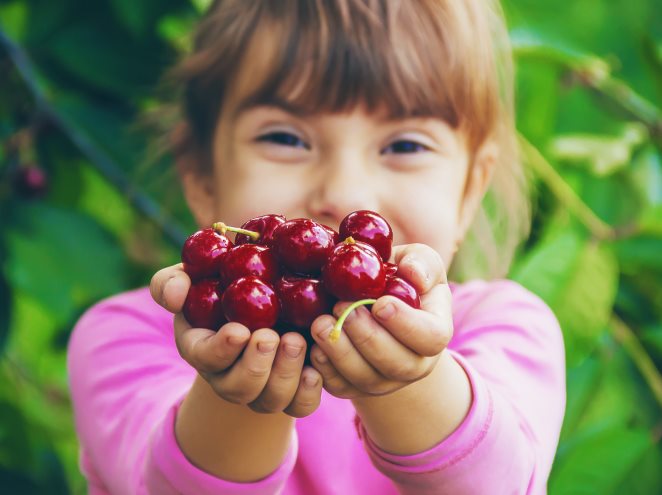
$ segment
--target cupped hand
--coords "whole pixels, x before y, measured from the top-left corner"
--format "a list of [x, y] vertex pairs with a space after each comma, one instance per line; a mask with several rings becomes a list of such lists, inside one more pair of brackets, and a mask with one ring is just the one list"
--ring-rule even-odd
[[181, 357], [197, 370], [219, 396], [228, 402], [245, 405], [257, 412], [266, 413], [283, 412], [294, 417], [305, 417], [319, 407], [322, 385], [321, 375], [313, 367], [303, 366], [305, 356], [306, 344], [304, 337], [297, 333], [291, 332], [280, 336], [274, 330], [266, 328], [250, 332], [247, 327], [235, 322], [226, 323], [218, 330], [191, 327], [184, 317], [182, 310], [191, 282], [180, 263], [160, 270], [153, 276], [150, 286], [151, 297], [163, 307], [174, 314], [175, 343]]
[[388, 394], [425, 377], [433, 370], [441, 354], [451, 340], [453, 332], [450, 291], [447, 283], [445, 267], [439, 255], [431, 248], [422, 244], [412, 244], [395, 247], [392, 259], [398, 266], [398, 275], [413, 285], [421, 296], [421, 309], [415, 309], [394, 296], [383, 296], [369, 309], [363, 305], [352, 312], [345, 321], [339, 340], [331, 343], [329, 336], [337, 319], [350, 303], [344, 302], [336, 304], [333, 315], [323, 315], [316, 319], [311, 329], [312, 335], [316, 342], [311, 352], [312, 363], [322, 375], [325, 389], [336, 397], [353, 398]]

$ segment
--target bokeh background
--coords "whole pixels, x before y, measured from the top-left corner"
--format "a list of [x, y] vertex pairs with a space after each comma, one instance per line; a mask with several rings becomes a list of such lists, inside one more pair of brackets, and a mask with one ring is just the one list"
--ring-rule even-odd
[[[83, 494], [86, 486], [77, 468], [77, 446], [67, 385], [65, 350], [73, 323], [88, 306], [112, 293], [147, 284], [156, 269], [177, 261], [182, 240], [195, 227], [183, 204], [169, 157], [156, 157], [148, 129], [138, 118], [158, 106], [157, 84], [161, 74], [189, 45], [188, 33], [209, 0], [0, 0], [0, 492], [8, 494]], [[662, 167], [660, 151], [662, 143], [662, 7], [657, 0], [507, 0], [505, 4], [518, 70], [518, 126], [525, 158], [534, 174], [537, 193], [532, 235], [520, 251], [510, 275], [549, 302], [562, 324], [567, 349], [568, 405], [562, 436], [549, 484], [550, 494], [662, 494]]]

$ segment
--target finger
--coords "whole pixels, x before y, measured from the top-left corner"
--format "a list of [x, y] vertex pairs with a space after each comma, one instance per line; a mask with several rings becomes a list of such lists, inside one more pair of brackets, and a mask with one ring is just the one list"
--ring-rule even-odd
[[279, 335], [273, 330], [264, 328], [253, 332], [243, 354], [227, 372], [209, 378], [208, 381], [217, 393], [226, 400], [238, 404], [246, 405], [254, 401], [263, 390], [269, 378], [279, 341]]
[[181, 313], [177, 313], [174, 318], [175, 340], [180, 355], [193, 367], [197, 370], [204, 373], [215, 373], [223, 371], [233, 364], [243, 350], [250, 338], [250, 332], [246, 327], [238, 323], [232, 322], [225, 325], [217, 332], [202, 328], [192, 328]]
[[[342, 331], [348, 338], [364, 359], [381, 375], [389, 380], [409, 383], [426, 375], [433, 365], [430, 358], [426, 358], [415, 352], [399, 341], [385, 328], [377, 321], [366, 307], [360, 307], [350, 313], [344, 323]], [[339, 302], [334, 309], [335, 314], [340, 315], [349, 304]]]
[[250, 406], [256, 412], [270, 413], [282, 411], [291, 403], [299, 385], [305, 354], [306, 342], [302, 335], [292, 332], [282, 335], [271, 372], [264, 390]]
[[398, 275], [400, 275], [413, 285], [420, 294], [426, 293], [433, 287], [441, 283], [447, 283], [446, 268], [440, 256], [435, 250], [424, 244], [408, 244], [394, 247], [392, 258], [398, 266]]
[[191, 280], [183, 269], [183, 264], [181, 263], [162, 269], [155, 273], [150, 282], [150, 292], [154, 301], [172, 313], [177, 313], [181, 311], [191, 284]]
[[323, 381], [322, 377], [318, 371], [311, 367], [306, 366], [301, 374], [300, 380], [296, 392], [292, 401], [284, 410], [285, 413], [294, 417], [301, 418], [309, 415], [317, 409], [321, 401], [321, 393]]
[[[389, 387], [383, 378], [364, 358], [354, 346], [345, 332], [341, 332], [338, 341], [330, 342], [329, 335], [336, 321], [334, 317], [326, 314], [315, 319], [311, 328], [311, 333], [317, 344], [341, 377], [361, 392], [373, 394], [378, 394], [382, 392], [382, 387]], [[339, 377], [324, 375], [330, 368], [317, 368], [322, 374], [325, 379], [325, 388], [327, 384], [327, 378], [337, 381]]]
[[[453, 332], [452, 323], [448, 323], [448, 319], [424, 309], [417, 309], [413, 308], [399, 299], [392, 296], [383, 296], [372, 306], [372, 314], [375, 318], [393, 337], [416, 353], [423, 356], [435, 356], [441, 353], [451, 340]], [[431, 290], [432, 295], [426, 298], [426, 307], [433, 306], [429, 299], [439, 297], [438, 292], [442, 292], [445, 286], [441, 285]]]
[[324, 352], [318, 346], [314, 346], [311, 352], [311, 360], [314, 367], [322, 377], [323, 388], [332, 395], [339, 398], [347, 399], [351, 399], [365, 395], [339, 374]]

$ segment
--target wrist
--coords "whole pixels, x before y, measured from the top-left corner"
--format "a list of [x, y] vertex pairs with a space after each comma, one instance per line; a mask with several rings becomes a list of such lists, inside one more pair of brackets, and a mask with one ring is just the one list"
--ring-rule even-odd
[[214, 476], [231, 481], [248, 482], [259, 480], [269, 475], [279, 466], [285, 457], [290, 446], [295, 419], [282, 413], [266, 414], [256, 413], [246, 406], [231, 403], [218, 396], [211, 387], [202, 377], [198, 375], [178, 412], [175, 423], [175, 435], [181, 450], [191, 463]]
[[[387, 395], [356, 398], [352, 401], [367, 433], [372, 441], [381, 449], [394, 454], [409, 455], [425, 451], [441, 442], [455, 431], [466, 417], [471, 406], [472, 400], [471, 386], [465, 371], [446, 348], [442, 353], [431, 373], [420, 380]], [[416, 411], [416, 415], [412, 416], [410, 411]]]

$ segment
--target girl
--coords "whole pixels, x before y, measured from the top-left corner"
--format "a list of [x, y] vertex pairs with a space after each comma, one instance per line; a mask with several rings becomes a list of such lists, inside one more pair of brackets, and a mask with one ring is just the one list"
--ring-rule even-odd
[[[308, 217], [335, 228], [347, 213], [364, 208], [380, 212], [393, 225], [396, 247], [392, 260], [423, 296], [419, 311], [392, 297], [381, 297], [371, 309], [361, 308], [348, 319], [338, 343], [328, 343], [328, 334], [346, 301], [313, 322], [312, 366], [303, 366], [306, 343], [302, 335], [263, 328], [253, 333], [238, 323], [228, 323], [216, 331], [190, 327], [180, 312], [191, 282], [179, 265], [160, 270], [147, 288], [115, 296], [88, 311], [77, 325], [69, 345], [68, 363], [77, 428], [81, 444], [81, 465], [92, 494], [483, 494], [544, 494], [559, 435], [565, 404], [564, 349], [558, 322], [540, 299], [503, 277], [528, 222], [523, 175], [514, 152], [511, 70], [506, 31], [498, 7], [487, 0], [217, 0], [197, 31], [193, 53], [173, 73], [181, 85], [183, 113], [173, 135], [173, 148], [185, 196], [199, 225], [208, 226], [218, 219], [235, 226], [259, 214], [278, 213], [290, 218]], [[447, 283], [446, 269], [457, 280], [481, 276], [465, 283]]]

